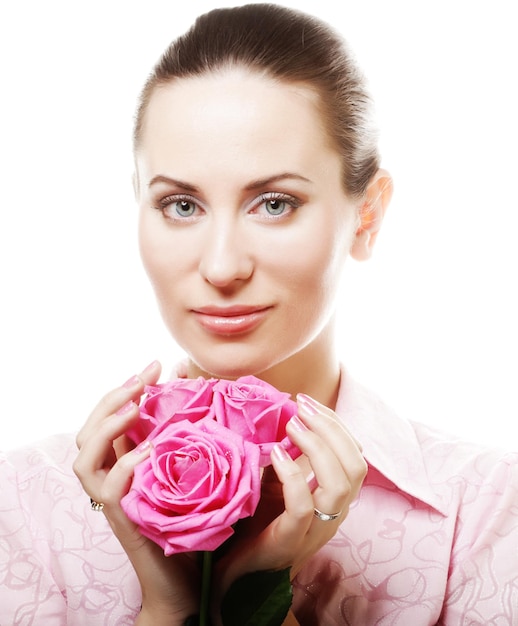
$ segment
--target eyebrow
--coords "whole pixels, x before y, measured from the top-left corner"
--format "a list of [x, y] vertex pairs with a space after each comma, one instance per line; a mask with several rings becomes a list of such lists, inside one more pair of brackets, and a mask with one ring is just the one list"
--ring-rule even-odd
[[285, 172], [280, 174], [267, 177], [263, 179], [259, 179], [248, 184], [245, 188], [248, 190], [253, 190], [267, 186], [269, 184], [286, 180], [297, 180], [302, 181], [307, 183], [311, 183], [311, 180], [301, 175], [294, 173], [289, 172]]
[[174, 185], [182, 188], [188, 191], [195, 192], [199, 190], [194, 186], [186, 182], [163, 175], [157, 175], [150, 180], [148, 184], [148, 188], [152, 187], [154, 184], [159, 183], [173, 184]]
[[[290, 172], [285, 172], [280, 174], [274, 175], [253, 181], [246, 185], [245, 190], [253, 190], [261, 188], [273, 183], [285, 180], [297, 180], [308, 183], [312, 182], [310, 179], [298, 174]], [[185, 190], [191, 192], [196, 192], [200, 191], [197, 187], [189, 183], [163, 175], [157, 175], [152, 178], [148, 184], [148, 188], [157, 183], [161, 183], [172, 184]]]

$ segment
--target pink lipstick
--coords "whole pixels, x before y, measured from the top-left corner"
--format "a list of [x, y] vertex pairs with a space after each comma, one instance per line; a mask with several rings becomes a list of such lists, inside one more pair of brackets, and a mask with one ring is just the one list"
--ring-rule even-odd
[[257, 306], [234, 305], [226, 307], [210, 306], [193, 309], [193, 311], [199, 324], [206, 330], [213, 334], [225, 336], [240, 335], [251, 331], [261, 324], [271, 307]]

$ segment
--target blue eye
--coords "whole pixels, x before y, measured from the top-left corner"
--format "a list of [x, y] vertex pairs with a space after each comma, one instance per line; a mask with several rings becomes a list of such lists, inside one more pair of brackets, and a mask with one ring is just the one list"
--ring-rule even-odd
[[175, 210], [178, 215], [182, 217], [189, 217], [193, 215], [196, 209], [195, 203], [190, 201], [184, 200], [180, 200], [174, 203]]
[[287, 202], [279, 199], [271, 198], [273, 199], [266, 200], [264, 204], [266, 211], [270, 214], [275, 216], [280, 215], [286, 210]]
[[187, 222], [197, 218], [203, 213], [196, 199], [183, 194], [173, 194], [160, 199], [158, 201], [154, 208], [160, 211], [166, 219], [179, 224], [184, 221]]
[[263, 194], [257, 199], [253, 213], [264, 219], [271, 219], [275, 218], [284, 219], [290, 217], [302, 203], [299, 199], [291, 195], [281, 192], [268, 192]]

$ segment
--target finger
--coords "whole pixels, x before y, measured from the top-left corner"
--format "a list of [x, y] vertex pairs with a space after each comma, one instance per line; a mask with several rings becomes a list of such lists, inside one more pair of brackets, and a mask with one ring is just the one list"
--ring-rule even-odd
[[152, 447], [149, 442], [145, 442], [119, 459], [106, 476], [100, 491], [100, 497], [104, 505], [104, 511], [107, 516], [114, 531], [127, 550], [135, 551], [147, 541], [140, 533], [136, 524], [128, 519], [120, 505], [120, 501], [129, 492], [134, 473], [135, 467], [149, 457]]
[[[296, 575], [311, 556], [334, 537], [340, 524], [347, 515], [349, 502], [346, 497], [345, 504], [339, 503], [332, 513], [339, 513], [336, 519], [325, 521], [318, 519], [315, 515], [315, 503], [316, 497], [311, 493], [310, 486], [301, 468], [302, 479], [305, 484], [305, 489], [301, 482], [297, 485], [291, 478], [297, 474], [293, 466], [299, 467], [297, 463], [293, 460], [282, 446], [276, 445], [272, 454], [272, 463], [282, 485], [287, 510], [269, 526], [275, 530], [278, 547], [275, 552], [280, 558], [284, 558], [284, 562], [276, 563], [277, 568], [291, 566], [291, 576]], [[315, 437], [308, 430], [306, 436]], [[321, 470], [317, 466], [317, 475], [321, 475]], [[330, 513], [332, 509], [323, 509]], [[341, 467], [339, 463], [334, 467]]]
[[[320, 404], [308, 396], [301, 394], [297, 398], [299, 410], [299, 415], [304, 424], [310, 428], [312, 432], [319, 435], [333, 453], [334, 459], [338, 460], [350, 483], [353, 497], [356, 497], [367, 472], [367, 465], [362, 453], [361, 447], [357, 441], [339, 420], [334, 412]], [[329, 479], [333, 481], [332, 474]]]
[[284, 501], [285, 511], [279, 518], [278, 532], [284, 535], [283, 539], [288, 541], [297, 534], [305, 534], [311, 524], [313, 512], [313, 497], [310, 490], [303, 470], [299, 464], [291, 459], [288, 453], [282, 446], [277, 444], [273, 447], [271, 458], [273, 467], [281, 484]]
[[317, 487], [313, 490], [315, 507], [319, 510], [330, 515], [339, 514], [337, 518], [339, 524], [344, 519], [351, 503], [357, 496], [366, 473], [367, 466], [355, 441], [341, 424], [331, 410], [317, 403], [307, 396], [300, 395], [297, 399], [300, 417], [296, 416], [287, 424], [287, 434], [305, 455], [314, 471]]
[[161, 366], [158, 361], [154, 361], [139, 374], [131, 377], [122, 385], [114, 389], [105, 395], [91, 413], [86, 422], [76, 437], [77, 448], [81, 448], [85, 440], [94, 432], [98, 429], [99, 423], [107, 417], [117, 412], [130, 401], [139, 402], [145, 386], [156, 384], [160, 376], [161, 370]]
[[117, 460], [113, 442], [124, 433], [138, 417], [138, 406], [131, 401], [118, 412], [101, 422], [96, 430], [88, 437], [84, 441], [73, 465], [73, 469], [81, 482], [86, 492], [95, 500], [100, 501], [100, 491], [105, 477]]
[[224, 591], [232, 581], [249, 571], [289, 568], [299, 556], [307, 533], [312, 524], [313, 510], [312, 495], [307, 485], [303, 470], [289, 455], [281, 445], [275, 445], [271, 454], [272, 466], [281, 484], [284, 501], [284, 510], [250, 542], [239, 540], [228, 554], [222, 558], [218, 565], [218, 586]]
[[303, 405], [307, 408], [307, 414], [310, 418], [314, 414], [319, 414], [323, 417], [327, 417], [332, 422], [336, 423], [339, 427], [347, 432], [351, 440], [360, 451], [362, 451], [362, 444], [355, 438], [353, 434], [348, 431], [336, 413], [330, 408], [320, 403], [310, 396], [301, 393], [297, 395], [297, 404], [300, 410], [301, 405]]
[[308, 460], [314, 473], [317, 486], [313, 491], [312, 504], [312, 512], [314, 507], [326, 512], [335, 513], [346, 509], [352, 488], [347, 474], [338, 458], [320, 436], [310, 431], [296, 415], [290, 421], [287, 426], [287, 432], [290, 438], [300, 449]]

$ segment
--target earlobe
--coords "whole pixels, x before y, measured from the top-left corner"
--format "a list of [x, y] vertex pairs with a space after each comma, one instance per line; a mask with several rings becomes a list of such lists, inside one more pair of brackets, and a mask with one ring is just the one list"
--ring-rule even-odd
[[379, 231], [387, 208], [392, 196], [393, 188], [393, 184], [392, 179], [389, 173], [383, 169], [379, 169], [368, 185], [364, 200], [359, 211], [359, 225], [351, 249], [351, 256], [360, 261], [369, 259], [371, 257], [376, 238]]

